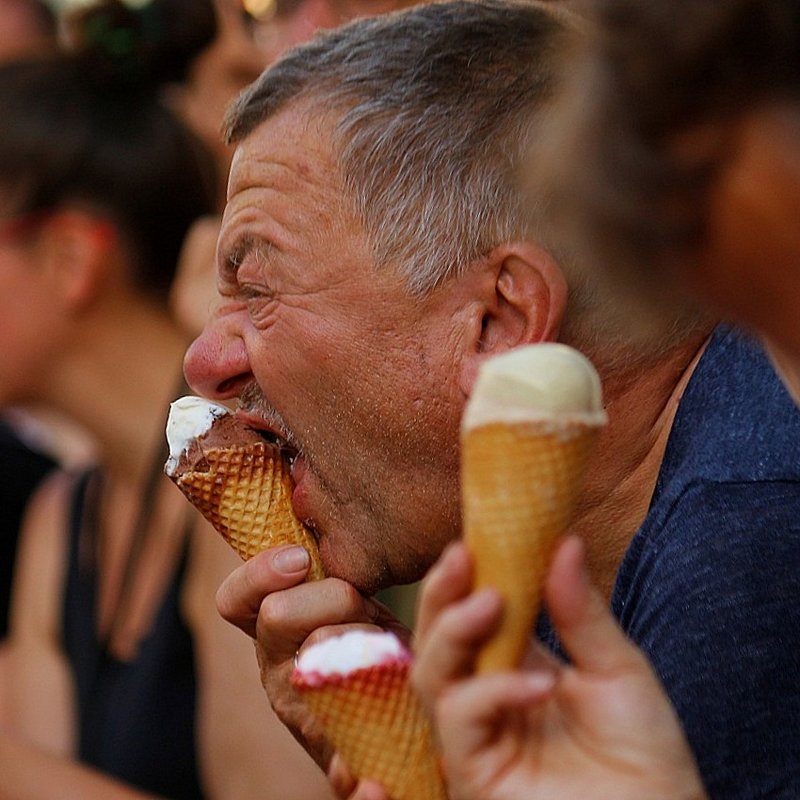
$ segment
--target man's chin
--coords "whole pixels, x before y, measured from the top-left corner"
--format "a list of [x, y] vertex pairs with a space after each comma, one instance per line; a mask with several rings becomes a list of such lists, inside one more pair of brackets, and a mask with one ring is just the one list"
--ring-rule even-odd
[[395, 574], [385, 562], [378, 564], [365, 553], [359, 552], [354, 556], [350, 557], [340, 551], [333, 552], [324, 538], [320, 543], [320, 551], [326, 576], [342, 580], [350, 584], [362, 595], [366, 597], [372, 597], [379, 592], [400, 584], [412, 583], [418, 578], [412, 577], [408, 578], [405, 574]]

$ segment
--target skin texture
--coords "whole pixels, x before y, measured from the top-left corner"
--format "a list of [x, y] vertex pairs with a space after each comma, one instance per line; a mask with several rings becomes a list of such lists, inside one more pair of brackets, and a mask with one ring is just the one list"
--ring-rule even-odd
[[[459, 291], [440, 291], [421, 301], [410, 296], [393, 270], [375, 271], [359, 223], [335, 190], [334, 166], [315, 129], [300, 110], [289, 110], [265, 123], [239, 146], [232, 166], [228, 199], [219, 245], [219, 289], [223, 300], [209, 325], [188, 351], [184, 369], [190, 384], [203, 395], [227, 400], [239, 395], [257, 427], [271, 427], [300, 452], [292, 469], [297, 486], [293, 499], [296, 513], [317, 529], [327, 574], [347, 580], [367, 594], [386, 584], [413, 580], [433, 561], [458, 523], [458, 492], [440, 492], [457, 469], [456, 435], [463, 398], [458, 382], [464, 349], [457, 340], [458, 324], [472, 310], [462, 305]], [[394, 531], [390, 541], [373, 536], [375, 528]], [[398, 493], [407, 499], [402, 505], [393, 501]]]
[[[288, 49], [307, 40], [319, 30], [334, 27], [359, 17], [368, 17], [415, 5], [407, 0], [276, 0], [274, 14], [268, 19], [246, 25], [239, 6], [240, 0], [216, 0], [219, 33], [211, 47], [199, 57], [186, 88], [176, 95], [176, 101], [189, 123], [219, 155], [222, 179], [226, 182], [233, 148], [224, 144], [220, 133], [225, 110], [243, 87]], [[190, 232], [180, 260], [171, 296], [172, 309], [181, 324], [194, 336], [201, 332], [217, 300], [214, 267], [215, 253], [221, 220], [216, 216], [197, 221]]]

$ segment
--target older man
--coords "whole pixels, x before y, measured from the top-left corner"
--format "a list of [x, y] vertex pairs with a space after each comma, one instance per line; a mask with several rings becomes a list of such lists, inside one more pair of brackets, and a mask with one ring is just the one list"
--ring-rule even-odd
[[[263, 681], [277, 712], [323, 762], [329, 754], [287, 686], [295, 652], [318, 629], [341, 624], [393, 624], [369, 595], [382, 586], [417, 579], [459, 532], [458, 425], [478, 368], [487, 357], [523, 344], [558, 339], [586, 351], [602, 374], [610, 419], [574, 525], [585, 541], [590, 572], [608, 598], [614, 590], [627, 630], [645, 639], [658, 632], [653, 648], [678, 669], [675, 657], [698, 632], [708, 639], [700, 659], [671, 686], [687, 707], [699, 698], [718, 711], [701, 735], [712, 750], [729, 696], [718, 691], [716, 653], [728, 649], [726, 622], [698, 585], [685, 628], [686, 587], [709, 569], [716, 550], [703, 544], [724, 542], [726, 529], [703, 531], [689, 525], [697, 501], [680, 506], [694, 471], [713, 485], [704, 461], [683, 458], [696, 436], [719, 435], [728, 402], [734, 410], [725, 454], [747, 445], [770, 452], [760, 471], [738, 476], [744, 485], [776, 476], [794, 491], [771, 499], [783, 509], [800, 513], [799, 469], [753, 417], [753, 408], [734, 405], [752, 383], [761, 386], [759, 405], [775, 409], [779, 426], [788, 426], [791, 404], [759, 355], [735, 337], [687, 314], [640, 341], [620, 332], [625, 307], [601, 301], [588, 280], [571, 275], [568, 260], [542, 246], [543, 214], [531, 220], [530, 206], [515, 177], [530, 144], [529, 120], [548, 111], [555, 46], [566, 22], [550, 4], [443, 3], [345, 27], [288, 54], [245, 92], [229, 116], [228, 137], [237, 144], [218, 254], [218, 279], [223, 302], [186, 357], [186, 376], [199, 393], [220, 399], [240, 398], [243, 417], [296, 450], [294, 508], [316, 531], [330, 580], [301, 586], [307, 564], [300, 550], [280, 550], [252, 560], [235, 573], [219, 593], [221, 613], [257, 639]], [[658, 562], [658, 545], [667, 545], [668, 558]], [[645, 583], [636, 574], [640, 564], [649, 570]], [[686, 554], [683, 536], [699, 545]], [[714, 768], [731, 756], [718, 752]], [[759, 436], [743, 434], [752, 422]]]

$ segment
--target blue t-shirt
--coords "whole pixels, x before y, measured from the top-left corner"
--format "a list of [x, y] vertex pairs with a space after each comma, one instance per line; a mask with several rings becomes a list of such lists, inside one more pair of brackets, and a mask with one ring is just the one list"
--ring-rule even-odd
[[725, 328], [717, 329], [681, 399], [647, 517], [632, 541], [618, 572], [611, 607], [629, 637], [646, 652], [677, 710], [711, 797], [727, 800], [763, 798], [800, 798], [800, 415], [757, 344]]

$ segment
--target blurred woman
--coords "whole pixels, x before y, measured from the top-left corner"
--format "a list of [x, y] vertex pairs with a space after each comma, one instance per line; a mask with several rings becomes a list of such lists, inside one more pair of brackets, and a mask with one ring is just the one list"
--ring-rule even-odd
[[49, 5], [43, 0], [0, 0], [0, 61], [14, 60], [22, 57], [49, 52], [55, 47], [57, 27], [55, 15]]
[[164, 425], [169, 401], [182, 392], [181, 366], [186, 336], [167, 311], [167, 297], [182, 241], [192, 221], [215, 208], [216, 184], [213, 160], [201, 144], [158, 100], [166, 83], [184, 79], [187, 61], [214, 38], [215, 20], [211, 5], [193, 0], [155, 0], [136, 11], [119, 2], [96, 3], [67, 26], [74, 52], [0, 67], [0, 338], [0, 405], [39, 402], [61, 410], [88, 429], [101, 447], [98, 468], [76, 474], [60, 471], [35, 495], [24, 520], [12, 606], [10, 692], [12, 727], [0, 737], [1, 791], [15, 797], [311, 798], [328, 796], [325, 779], [265, 706], [250, 643], [220, 619], [214, 607], [214, 592], [236, 558], [162, 474], [165, 455]]

